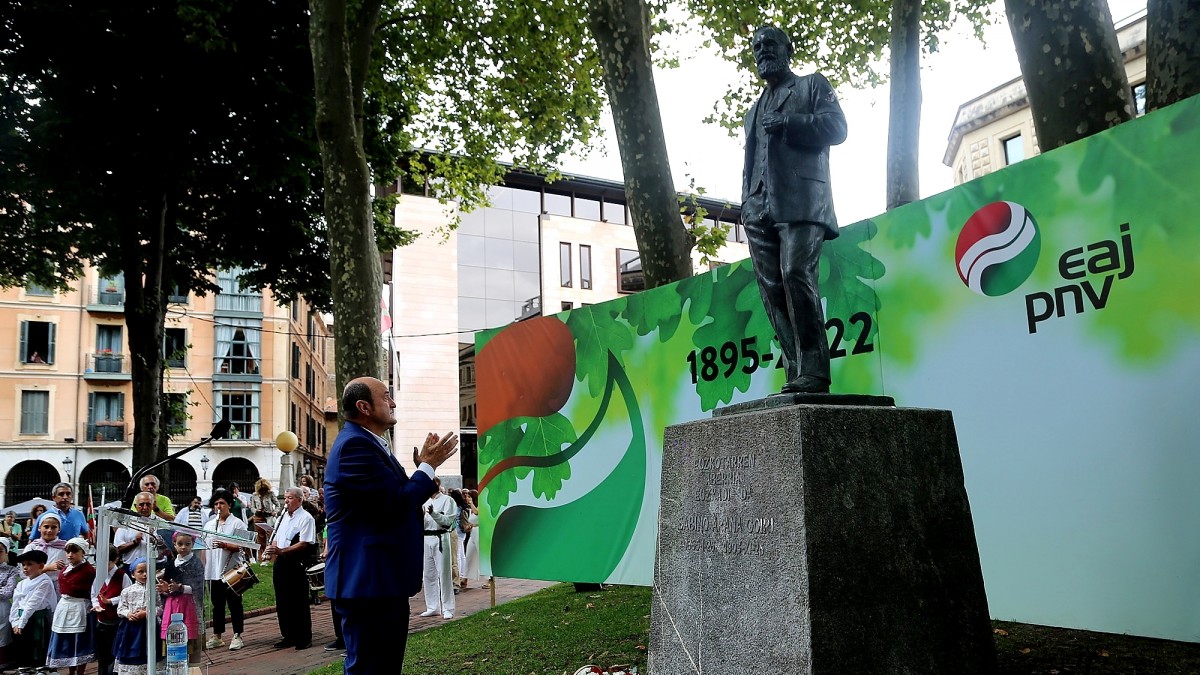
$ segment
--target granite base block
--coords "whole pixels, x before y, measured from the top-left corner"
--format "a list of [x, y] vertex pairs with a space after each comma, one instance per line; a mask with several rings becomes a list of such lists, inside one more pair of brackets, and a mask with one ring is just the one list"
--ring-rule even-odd
[[887, 674], [952, 675], [995, 673], [996, 666], [988, 608], [952, 418], [948, 411], [865, 406], [792, 405], [674, 425], [665, 432], [648, 669], [652, 674], [783, 675]]

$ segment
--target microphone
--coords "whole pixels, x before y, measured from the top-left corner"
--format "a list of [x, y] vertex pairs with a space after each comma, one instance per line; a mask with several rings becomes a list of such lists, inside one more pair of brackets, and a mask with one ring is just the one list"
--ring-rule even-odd
[[217, 440], [226, 438], [231, 428], [231, 422], [226, 418], [222, 418], [213, 428], [210, 434], [210, 439]]
[[214, 427], [208, 437], [203, 438], [198, 442], [179, 451], [158, 462], [147, 465], [134, 473], [122, 501], [126, 508], [130, 508], [140, 486], [140, 479], [151, 471], [186, 453], [212, 441], [227, 437], [231, 427], [230, 421], [226, 418], [222, 418]]

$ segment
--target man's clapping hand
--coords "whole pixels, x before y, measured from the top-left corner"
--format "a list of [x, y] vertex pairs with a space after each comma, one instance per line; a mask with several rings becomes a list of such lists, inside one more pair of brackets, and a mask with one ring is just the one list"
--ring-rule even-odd
[[435, 469], [443, 463], [456, 452], [458, 443], [458, 436], [450, 431], [443, 438], [434, 433], [429, 433], [423, 446], [419, 451], [414, 447], [413, 463], [418, 466], [422, 463], [427, 463]]

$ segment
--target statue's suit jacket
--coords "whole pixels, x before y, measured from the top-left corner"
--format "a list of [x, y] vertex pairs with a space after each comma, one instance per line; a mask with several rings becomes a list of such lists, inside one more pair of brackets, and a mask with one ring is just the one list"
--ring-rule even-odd
[[[773, 105], [767, 106], [768, 92], [764, 92], [745, 116], [746, 142], [742, 202], [746, 203], [757, 186], [752, 184], [756, 162], [763, 160], [765, 164], [762, 174], [770, 215], [775, 222], [814, 222], [825, 226], [827, 240], [839, 236], [833, 205], [829, 171], [829, 146], [843, 142], [848, 134], [846, 121], [830, 82], [820, 73], [799, 76], [789, 71], [779, 89]], [[779, 112], [787, 116], [786, 131], [768, 136], [765, 158], [756, 157], [759, 133], [765, 133], [760, 127], [759, 116], [766, 112]]]
[[326, 594], [336, 600], [383, 599], [408, 598], [420, 590], [423, 564], [423, 530], [422, 505], [437, 490], [433, 480], [420, 470], [409, 477], [394, 456], [366, 429], [348, 420], [331, 448], [324, 480], [328, 533], [328, 550], [325, 573]]

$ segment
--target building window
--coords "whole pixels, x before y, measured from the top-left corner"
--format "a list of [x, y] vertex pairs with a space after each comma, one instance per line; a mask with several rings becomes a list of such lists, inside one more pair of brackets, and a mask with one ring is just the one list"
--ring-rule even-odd
[[617, 201], [610, 201], [606, 199], [603, 203], [603, 220], [611, 223], [624, 225], [627, 224], [626, 209], [625, 204]]
[[618, 289], [620, 293], [631, 293], [645, 290], [645, 283], [640, 260], [640, 255], [638, 251], [623, 249], [617, 249]]
[[25, 296], [48, 297], [53, 297], [55, 294], [54, 290], [37, 284], [32, 282], [26, 284], [25, 289]]
[[1133, 98], [1135, 105], [1135, 116], [1143, 116], [1146, 112], [1146, 86], [1145, 82], [1132, 86]]
[[569, 311], [573, 309], [573, 303], [568, 301], [563, 301], [559, 304], [562, 311]]
[[260, 320], [224, 318], [215, 326], [216, 340], [216, 351], [214, 373], [257, 375], [261, 372], [259, 364], [261, 338], [261, 324]]
[[573, 286], [572, 275], [571, 244], [564, 242], [560, 242], [560, 264], [561, 286], [565, 288], [569, 288]]
[[572, 216], [571, 203], [572, 201], [570, 195], [547, 192], [544, 195], [544, 213], [569, 217]]
[[107, 442], [121, 442], [125, 441], [124, 393], [118, 392], [90, 392], [89, 396], [88, 409], [88, 426], [85, 438], [90, 441]]
[[169, 436], [176, 437], [186, 434], [187, 430], [188, 412], [187, 395], [183, 393], [164, 393], [164, 405], [162, 413], [162, 423], [163, 429]]
[[49, 391], [21, 391], [21, 410], [20, 433], [29, 435], [38, 434], [48, 434], [48, 423]]
[[216, 310], [221, 311], [229, 311], [261, 313], [262, 309], [262, 299], [261, 292], [250, 289], [243, 289], [241, 285], [241, 276], [245, 270], [235, 269], [219, 270], [217, 274], [217, 280], [220, 290], [216, 299]]
[[293, 341], [291, 352], [291, 377], [298, 380], [300, 377], [300, 366], [301, 352], [298, 344]]
[[119, 273], [111, 277], [105, 276], [99, 277], [98, 282], [98, 304], [104, 305], [115, 306], [123, 305], [124, 301], [124, 289], [125, 287], [123, 273]]
[[260, 393], [258, 384], [241, 383], [213, 382], [213, 388], [218, 418], [214, 423], [221, 418], [228, 419], [231, 424], [230, 439], [244, 439], [257, 440], [260, 436]]
[[592, 288], [591, 245], [580, 245], [580, 271], [581, 275], [580, 282], [580, 288], [586, 290]]
[[180, 284], [173, 284], [167, 293], [167, 302], [171, 304], [187, 304], [188, 300], [188, 292], [181, 288]]
[[108, 325], [102, 324], [97, 326], [97, 330], [96, 345], [98, 354], [115, 355], [121, 354], [122, 350], [122, 326], [118, 325]]
[[1019, 133], [1018, 135], [1003, 140], [1003, 145], [1006, 165], [1011, 165], [1024, 159], [1025, 157], [1023, 139]]
[[186, 357], [188, 347], [186, 337], [186, 330], [182, 328], [175, 328], [167, 327], [164, 331], [164, 357], [166, 365], [173, 368], [186, 368]]
[[29, 364], [53, 364], [55, 360], [56, 324], [51, 322], [39, 321], [22, 321], [20, 328], [20, 338], [19, 353], [22, 363]]
[[601, 221], [601, 205], [599, 200], [579, 197], [577, 196], [574, 201], [574, 217], [588, 220], [597, 221]]

